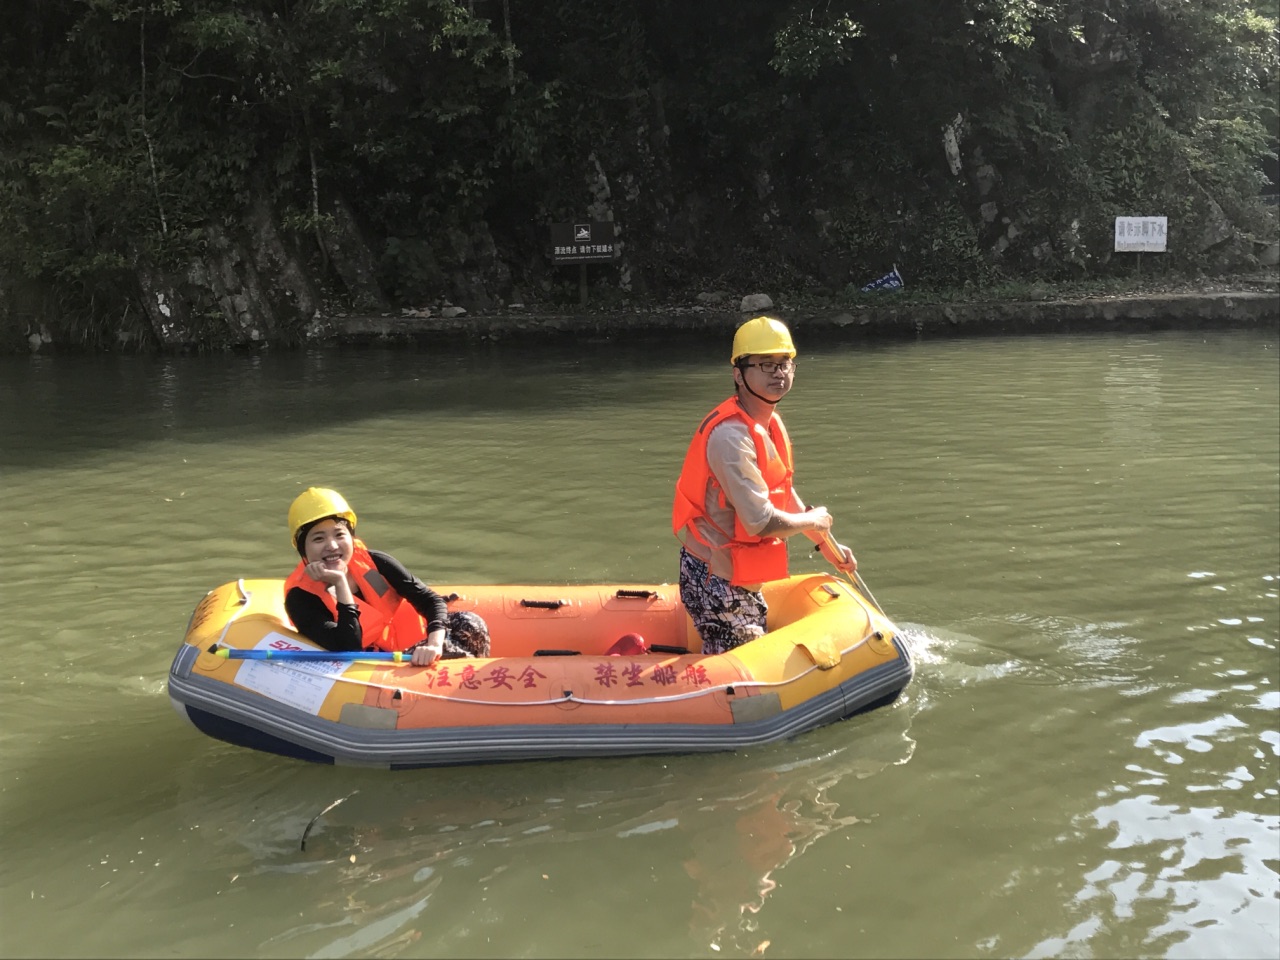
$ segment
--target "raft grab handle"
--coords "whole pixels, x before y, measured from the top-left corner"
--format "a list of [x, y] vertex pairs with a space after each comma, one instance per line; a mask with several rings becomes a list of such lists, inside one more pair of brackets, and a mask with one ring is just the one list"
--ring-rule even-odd
[[657, 591], [642, 589], [618, 589], [615, 594], [616, 598], [658, 599], [660, 596]]
[[520, 606], [528, 608], [559, 609], [560, 607], [569, 605], [569, 601], [560, 599], [554, 600], [535, 600], [521, 599]]

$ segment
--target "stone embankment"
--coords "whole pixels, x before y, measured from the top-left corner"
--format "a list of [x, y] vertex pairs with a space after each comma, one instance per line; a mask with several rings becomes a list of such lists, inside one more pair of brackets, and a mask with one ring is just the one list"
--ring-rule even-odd
[[968, 335], [1280, 327], [1280, 297], [1274, 284], [1266, 283], [1255, 289], [1155, 293], [1063, 299], [938, 303], [896, 303], [891, 292], [856, 307], [790, 309], [784, 304], [769, 309], [742, 312], [733, 308], [738, 305], [652, 308], [644, 310], [610, 312], [602, 308], [557, 313], [511, 309], [489, 314], [441, 316], [349, 316], [317, 321], [312, 332], [314, 340], [357, 344], [436, 341], [443, 336], [453, 339], [496, 340], [554, 336], [607, 336], [627, 332], [638, 334], [732, 331], [745, 317], [766, 311], [787, 321], [796, 329], [841, 331], [849, 337], [904, 338]]

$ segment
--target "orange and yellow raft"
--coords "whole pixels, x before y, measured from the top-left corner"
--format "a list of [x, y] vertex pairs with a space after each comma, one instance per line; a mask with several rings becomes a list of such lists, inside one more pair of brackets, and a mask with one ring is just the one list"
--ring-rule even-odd
[[[912, 677], [913, 663], [895, 625], [852, 585], [829, 575], [809, 573], [763, 585], [770, 616], [766, 635], [727, 653], [707, 656], [673, 585], [481, 586], [437, 587], [453, 610], [473, 610], [489, 623], [491, 657], [439, 661], [431, 667], [359, 660], [282, 661], [223, 659], [217, 649], [280, 650], [316, 649], [292, 629], [283, 608], [283, 580], [242, 580], [221, 585], [199, 602], [169, 673], [169, 693], [176, 709], [204, 732], [224, 741], [305, 760], [390, 769], [520, 759], [729, 750], [782, 739], [895, 700]], [[609, 654], [627, 633], [643, 636], [648, 652]]]

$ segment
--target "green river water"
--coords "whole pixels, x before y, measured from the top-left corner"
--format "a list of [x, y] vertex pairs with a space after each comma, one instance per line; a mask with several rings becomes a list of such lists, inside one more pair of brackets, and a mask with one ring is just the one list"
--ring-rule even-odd
[[[207, 589], [239, 577], [286, 576], [294, 563], [284, 519], [289, 502], [307, 484], [335, 486], [353, 503], [364, 538], [434, 584], [675, 581], [677, 545], [668, 528], [672, 486], [693, 426], [729, 390], [728, 342], [697, 338], [223, 356], [0, 357], [0, 483], [13, 556], [0, 573], [0, 830], [0, 955], [7, 957], [1277, 957], [1280, 947], [1280, 361], [1275, 330], [809, 344], [803, 336], [795, 389], [780, 407], [796, 445], [799, 492], [830, 509], [876, 599], [908, 634], [918, 675], [898, 704], [765, 748], [727, 754], [483, 765], [389, 773], [305, 764], [234, 747], [203, 736], [170, 709], [165, 677], [191, 611]], [[822, 567], [796, 547], [792, 570]]]

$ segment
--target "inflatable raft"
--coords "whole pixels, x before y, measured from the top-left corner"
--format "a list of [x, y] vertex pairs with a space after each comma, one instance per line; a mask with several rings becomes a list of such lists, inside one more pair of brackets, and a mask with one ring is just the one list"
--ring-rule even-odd
[[487, 586], [436, 587], [454, 610], [472, 610], [484, 617], [491, 631], [491, 658], [442, 660], [426, 668], [348, 653], [315, 660], [317, 648], [292, 630], [283, 607], [283, 580], [242, 580], [218, 586], [198, 604], [169, 672], [169, 693], [176, 710], [207, 735], [235, 744], [308, 761], [389, 769], [514, 760], [730, 750], [777, 741], [895, 700], [913, 676], [913, 663], [896, 627], [854, 585], [828, 575], [809, 573], [764, 585], [770, 618], [766, 635], [723, 655], [702, 655], [700, 641], [673, 585]]

